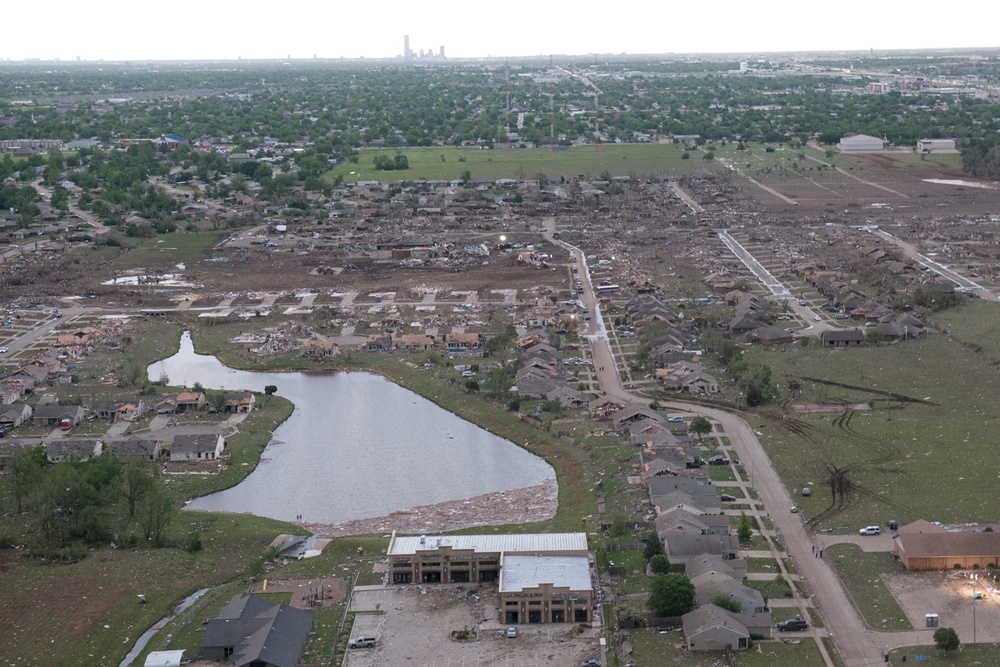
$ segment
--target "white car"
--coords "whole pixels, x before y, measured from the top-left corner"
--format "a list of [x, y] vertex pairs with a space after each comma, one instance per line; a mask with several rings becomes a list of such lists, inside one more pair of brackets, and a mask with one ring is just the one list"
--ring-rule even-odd
[[880, 526], [872, 525], [863, 528], [859, 530], [859, 534], [863, 536], [872, 535], [876, 535], [876, 536], [881, 534], [881, 530]]
[[507, 638], [516, 638], [518, 634], [517, 628], [512, 626], [507, 628], [506, 635]]
[[7, 347], [0, 347], [0, 353], [6, 353], [9, 351]]

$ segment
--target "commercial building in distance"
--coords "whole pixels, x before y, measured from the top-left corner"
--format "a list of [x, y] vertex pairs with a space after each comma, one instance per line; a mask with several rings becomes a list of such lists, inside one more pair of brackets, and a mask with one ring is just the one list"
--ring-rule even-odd
[[921, 139], [917, 141], [916, 148], [917, 152], [926, 152], [930, 153], [937, 152], [956, 152], [956, 143], [954, 139]]
[[527, 623], [590, 623], [593, 618], [593, 591], [589, 553], [585, 533], [505, 535], [402, 536], [393, 535], [388, 550], [388, 575], [390, 584], [433, 583], [498, 583], [502, 622], [508, 624]]
[[885, 143], [883, 139], [866, 135], [858, 134], [842, 138], [837, 147], [842, 151], [883, 151]]

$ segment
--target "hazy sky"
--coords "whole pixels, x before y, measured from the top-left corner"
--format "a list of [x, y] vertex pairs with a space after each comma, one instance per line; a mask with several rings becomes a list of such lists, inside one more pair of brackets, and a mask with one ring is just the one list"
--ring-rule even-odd
[[450, 57], [607, 53], [730, 52], [740, 56], [756, 52], [802, 50], [884, 50], [902, 48], [998, 47], [1000, 6], [995, 0], [958, 0], [944, 4], [896, 0], [805, 2], [801, 0], [715, 1], [643, 0], [621, 4], [595, 1], [481, 2], [474, 0], [405, 0], [300, 2], [177, 0], [164, 4], [113, 0], [50, 0], [41, 6], [28, 2], [8, 2], [0, 13], [6, 28], [0, 44], [0, 57], [7, 59], [173, 59], [359, 57], [391, 57], [403, 54], [403, 34], [409, 34], [411, 50], [438, 50], [442, 45]]

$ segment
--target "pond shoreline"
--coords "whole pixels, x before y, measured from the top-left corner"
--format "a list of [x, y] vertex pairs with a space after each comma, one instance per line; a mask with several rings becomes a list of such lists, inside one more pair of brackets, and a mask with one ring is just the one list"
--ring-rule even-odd
[[481, 526], [534, 523], [554, 518], [558, 507], [558, 484], [554, 478], [533, 486], [488, 493], [461, 500], [448, 501], [396, 511], [384, 516], [352, 520], [337, 524], [310, 522], [292, 522], [323, 538], [388, 533], [394, 531], [407, 534], [439, 533]]

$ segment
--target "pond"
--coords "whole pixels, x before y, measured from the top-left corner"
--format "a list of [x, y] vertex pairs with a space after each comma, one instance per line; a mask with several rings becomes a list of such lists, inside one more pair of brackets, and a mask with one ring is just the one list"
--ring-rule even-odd
[[261, 463], [245, 480], [230, 489], [193, 500], [188, 508], [224, 512], [243, 512], [291, 522], [300, 514], [304, 522], [338, 524], [431, 504], [468, 499], [481, 494], [530, 487], [555, 478], [554, 468], [537, 456], [458, 417], [426, 399], [379, 376], [360, 372], [343, 372], [334, 374], [254, 372], [229, 369], [214, 357], [196, 354], [189, 334], [184, 333], [178, 353], [147, 368], [151, 381], [166, 376], [172, 386], [192, 387], [196, 382], [209, 389], [262, 391], [266, 385], [276, 385], [279, 394], [295, 404], [293, 415], [278, 427], [263, 454]]

